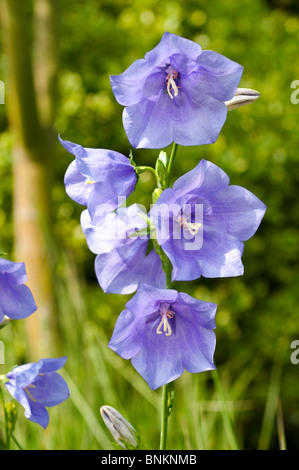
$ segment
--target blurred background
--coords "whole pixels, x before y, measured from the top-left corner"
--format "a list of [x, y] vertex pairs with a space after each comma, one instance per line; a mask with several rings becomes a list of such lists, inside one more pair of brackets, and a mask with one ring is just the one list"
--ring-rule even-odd
[[[228, 449], [236, 447], [235, 435], [239, 449], [299, 449], [299, 366], [291, 362], [291, 342], [299, 338], [299, 251], [298, 198], [299, 170], [298, 137], [299, 105], [291, 103], [292, 82], [299, 79], [299, 8], [297, 0], [212, 0], [162, 1], [154, 0], [1, 0], [0, 80], [5, 83], [5, 104], [0, 105], [0, 248], [10, 260], [26, 262], [29, 283], [38, 306], [38, 312], [24, 321], [12, 323], [0, 332], [0, 339], [5, 343], [6, 365], [0, 365], [0, 375], [16, 364], [36, 361], [42, 357], [69, 356], [62, 373], [71, 388], [71, 399], [50, 410], [50, 424], [46, 431], [27, 421], [20, 406], [15, 436], [24, 449], [115, 449], [112, 439], [102, 424], [99, 409], [104, 403], [117, 408], [140, 433], [142, 449], [157, 449], [159, 444], [161, 391], [152, 392], [132, 366], [107, 348], [116, 319], [130, 296], [103, 294], [94, 274], [94, 256], [88, 249], [80, 227], [80, 214], [83, 209], [67, 197], [63, 182], [64, 174], [72, 158], [58, 143], [57, 135], [87, 147], [108, 148], [129, 156], [130, 147], [122, 126], [122, 107], [118, 105], [110, 88], [109, 75], [119, 74], [157, 44], [166, 30], [197, 42], [205, 49], [212, 49], [243, 65], [244, 71], [240, 86], [259, 90], [262, 96], [253, 104], [230, 112], [217, 142], [210, 146], [179, 148], [174, 170], [174, 179], [191, 170], [202, 157], [213, 162], [229, 173], [231, 183], [247, 187], [267, 205], [267, 212], [256, 235], [245, 243], [244, 259], [245, 273], [242, 277], [222, 279], [200, 279], [194, 282], [176, 284], [176, 288], [198, 298], [218, 303], [215, 360], [220, 380], [210, 372], [192, 375], [186, 372], [176, 381], [174, 407], [169, 422], [168, 449]], [[143, 174], [130, 201], [149, 205], [154, 184], [152, 174]], [[134, 152], [136, 164], [153, 165], [157, 156], [156, 150], [139, 150]]]

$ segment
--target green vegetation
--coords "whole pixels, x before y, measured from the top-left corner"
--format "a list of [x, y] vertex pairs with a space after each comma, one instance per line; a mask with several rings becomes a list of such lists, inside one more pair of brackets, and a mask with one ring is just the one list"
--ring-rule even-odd
[[[69, 359], [62, 374], [69, 384], [72, 398], [50, 411], [50, 424], [46, 432], [22, 418], [23, 410], [19, 405], [15, 436], [24, 449], [111, 449], [116, 448], [98, 413], [101, 405], [111, 405], [133, 424], [141, 438], [141, 449], [157, 449], [159, 445], [161, 390], [153, 393], [128, 362], [120, 358], [107, 347], [116, 319], [130, 296], [104, 295], [96, 281], [93, 266], [94, 256], [88, 249], [80, 227], [80, 207], [66, 196], [62, 178], [71, 159], [55, 138], [59, 132], [63, 139], [77, 142], [86, 147], [110, 148], [129, 156], [130, 148], [121, 121], [122, 107], [117, 104], [110, 87], [109, 75], [120, 73], [157, 44], [165, 29], [200, 43], [204, 49], [212, 49], [243, 65], [244, 71], [240, 86], [258, 90], [262, 96], [253, 104], [230, 112], [217, 143], [200, 149], [179, 147], [173, 173], [175, 178], [192, 169], [201, 158], [213, 161], [229, 174], [232, 183], [248, 188], [267, 205], [267, 212], [256, 235], [246, 243], [243, 259], [246, 273], [241, 278], [201, 279], [191, 283], [177, 283], [176, 288], [200, 299], [217, 303], [217, 343], [215, 357], [218, 373], [186, 374], [176, 381], [173, 410], [169, 420], [168, 449], [279, 449], [284, 432], [287, 449], [298, 449], [299, 420], [298, 385], [299, 366], [291, 363], [291, 342], [299, 337], [299, 227], [298, 223], [299, 203], [298, 193], [299, 177], [298, 132], [299, 106], [291, 103], [292, 82], [299, 79], [298, 45], [299, 41], [299, 11], [296, 1], [234, 0], [225, 1], [189, 0], [185, 2], [148, 0], [62, 0], [54, 3], [59, 21], [57, 30], [59, 59], [52, 129], [54, 141], [50, 157], [52, 171], [51, 194], [52, 222], [48, 253], [54, 271], [55, 321], [51, 334], [57, 349], [55, 353], [68, 355]], [[16, 138], [9, 125], [8, 100], [0, 107], [0, 250], [13, 259], [15, 255], [13, 207], [13, 150]], [[13, 365], [38, 360], [28, 329], [24, 330], [25, 321], [8, 326], [0, 332], [0, 340], [5, 342], [6, 366], [0, 365], [0, 375]], [[136, 201], [149, 206], [155, 178], [149, 173], [143, 173], [129, 202]], [[154, 165], [158, 150], [134, 150], [134, 159], [138, 165]], [[4, 82], [9, 61], [3, 36], [0, 52], [0, 79]], [[27, 28], [35, 70], [33, 38], [36, 30]], [[27, 23], [32, 25], [33, 11], [28, 7], [26, 14]]]

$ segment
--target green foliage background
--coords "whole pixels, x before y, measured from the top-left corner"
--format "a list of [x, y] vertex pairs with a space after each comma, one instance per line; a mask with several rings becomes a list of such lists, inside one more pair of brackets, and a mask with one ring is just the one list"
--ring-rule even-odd
[[[246, 187], [268, 205], [266, 215], [256, 235], [246, 243], [243, 259], [246, 273], [241, 278], [219, 279], [201, 279], [191, 283], [177, 283], [177, 288], [199, 298], [217, 303], [217, 344], [215, 358], [222, 384], [222, 392], [217, 389], [210, 373], [192, 375], [185, 373], [176, 383], [174, 407], [169, 424], [169, 449], [231, 448], [230, 432], [221, 403], [224, 396], [241, 449], [279, 449], [276, 413], [277, 397], [281, 399], [287, 445], [288, 449], [298, 449], [299, 429], [298, 387], [299, 367], [290, 362], [291, 342], [299, 337], [299, 228], [298, 224], [299, 202], [298, 194], [299, 176], [298, 135], [299, 105], [291, 104], [292, 82], [299, 79], [299, 9], [296, 0], [187, 1], [183, 2], [150, 0], [61, 0], [60, 5], [60, 63], [55, 124], [55, 132], [64, 138], [88, 147], [111, 148], [128, 156], [131, 149], [121, 124], [122, 108], [115, 102], [108, 76], [120, 73], [157, 44], [166, 30], [198, 42], [205, 49], [212, 49], [243, 65], [244, 71], [240, 86], [258, 89], [262, 95], [256, 103], [230, 112], [217, 142], [210, 146], [179, 148], [174, 171], [175, 178], [190, 170], [203, 158], [213, 161], [228, 173], [231, 183]], [[15, 435], [25, 448], [92, 449], [115, 448], [103, 426], [98, 410], [103, 403], [116, 407], [139, 431], [142, 441], [141, 448], [158, 448], [160, 391], [152, 392], [130, 365], [107, 349], [107, 345], [116, 319], [129, 297], [104, 295], [97, 283], [93, 269], [94, 255], [88, 251], [79, 223], [81, 208], [66, 196], [62, 179], [71, 158], [58, 143], [53, 158], [56, 170], [52, 201], [56, 216], [54, 231], [64, 254], [59, 260], [58, 271], [67, 282], [56, 284], [60, 294], [59, 341], [69, 358], [64, 374], [70, 385], [72, 398], [50, 412], [50, 426], [45, 432], [23, 419], [21, 406]], [[0, 105], [0, 251], [13, 252], [11, 156], [12, 136], [7, 126], [6, 107]], [[26, 344], [18, 325], [4, 329], [8, 366], [27, 359]], [[130, 200], [149, 205], [154, 182], [151, 175], [143, 174]], [[153, 165], [157, 156], [155, 150], [139, 150], [134, 152], [136, 164]], [[5, 57], [0, 56], [0, 80], [5, 68]]]

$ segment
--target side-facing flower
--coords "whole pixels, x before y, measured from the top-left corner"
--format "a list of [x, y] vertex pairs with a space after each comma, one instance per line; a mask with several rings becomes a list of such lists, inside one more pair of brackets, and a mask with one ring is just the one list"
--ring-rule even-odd
[[69, 396], [69, 390], [65, 381], [56, 371], [62, 368], [66, 361], [66, 357], [54, 359], [42, 359], [35, 363], [31, 363], [16, 367], [6, 374], [7, 381], [5, 385], [10, 394], [25, 408], [25, 417], [45, 428], [48, 426], [49, 416], [46, 407], [52, 407], [57, 405], [66, 400]]
[[159, 44], [145, 55], [145, 59], [139, 59], [120, 75], [110, 77], [112, 89], [117, 101], [125, 107], [123, 114], [123, 124], [130, 143], [136, 148], [164, 148], [173, 142], [185, 146], [215, 143], [228, 115], [225, 102], [233, 98], [239, 84], [243, 70], [242, 66], [215, 52], [207, 50], [203, 51], [199, 44], [171, 33], [165, 32]]
[[178, 378], [185, 370], [194, 373], [215, 369], [213, 358], [216, 342], [214, 330], [215, 324], [216, 305], [193, 298], [187, 294], [178, 292], [172, 289], [161, 289], [142, 284], [135, 295], [126, 305], [126, 309], [119, 316], [111, 339], [108, 346], [125, 359], [131, 359], [132, 364], [153, 390]]
[[59, 140], [66, 150], [75, 156], [75, 160], [70, 164], [66, 172], [64, 181], [67, 194], [76, 202], [87, 207], [92, 219], [97, 220], [101, 219], [106, 213], [114, 210], [133, 192], [137, 181], [137, 175], [134, 167], [126, 156], [111, 150], [86, 148], [68, 141], [63, 141], [59, 135]]
[[157, 202], [152, 208], [149, 215], [156, 228], [157, 241], [169, 258], [173, 266], [173, 280], [193, 280], [203, 276], [209, 278], [237, 276], [242, 275], [244, 271], [242, 257], [245, 241], [252, 237], [258, 228], [266, 210], [266, 206], [258, 198], [245, 188], [234, 185], [229, 185], [229, 176], [216, 165], [205, 160], [201, 160], [195, 168], [178, 179], [174, 184], [173, 189], [169, 188], [163, 191]]
[[114, 212], [109, 214], [98, 223], [93, 223], [87, 210], [83, 211], [81, 215], [81, 225], [88, 245], [90, 250], [97, 255], [95, 262], [95, 272], [99, 283], [104, 292], [122, 294], [129, 294], [135, 291], [140, 283], [144, 282], [156, 286], [165, 286], [165, 275], [162, 269], [162, 264], [160, 258], [152, 248], [151, 252], [148, 248], [149, 239], [149, 235], [131, 236], [136, 232], [146, 227], [143, 210], [136, 203], [128, 207], [121, 207]]
[[18, 319], [23, 319], [35, 312], [37, 308], [31, 291], [25, 284], [27, 281], [26, 269], [24, 263], [17, 263], [4, 259], [0, 259], [0, 325], [5, 317], [13, 320]]

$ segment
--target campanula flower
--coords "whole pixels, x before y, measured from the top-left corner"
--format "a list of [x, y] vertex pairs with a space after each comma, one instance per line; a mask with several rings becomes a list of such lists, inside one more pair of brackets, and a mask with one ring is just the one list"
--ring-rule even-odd
[[0, 258], [0, 325], [5, 317], [15, 320], [16, 319], [24, 319], [36, 311], [37, 307], [32, 294], [28, 286], [24, 285], [27, 281], [26, 269], [24, 263], [17, 263]]
[[57, 405], [66, 400], [69, 396], [69, 390], [65, 381], [56, 371], [62, 368], [66, 361], [67, 357], [63, 357], [55, 359], [42, 359], [35, 363], [31, 363], [16, 367], [6, 374], [7, 381], [5, 385], [10, 394], [22, 405], [25, 410], [25, 417], [45, 428], [48, 426], [49, 416], [46, 407], [52, 407]]
[[195, 168], [178, 179], [172, 188], [164, 190], [150, 212], [150, 217], [156, 228], [157, 241], [169, 258], [173, 266], [173, 280], [193, 280], [203, 276], [209, 278], [237, 276], [242, 275], [244, 271], [242, 257], [245, 241], [252, 237], [258, 228], [266, 210], [266, 206], [258, 198], [245, 188], [234, 185], [229, 185], [229, 177], [224, 171], [214, 164], [203, 159]]
[[146, 282], [149, 284], [157, 286], [165, 286], [165, 275], [162, 269], [162, 264], [160, 259], [154, 250], [148, 251], [149, 235], [136, 236], [130, 237], [133, 233], [146, 227], [146, 223], [142, 217], [144, 213], [136, 203], [126, 208], [124, 207], [118, 209], [114, 212], [109, 214], [100, 222], [96, 224], [92, 221], [87, 210], [83, 211], [81, 215], [81, 226], [86, 238], [87, 243], [90, 250], [97, 255], [95, 262], [95, 272], [99, 283], [104, 292], [110, 293], [127, 294], [133, 293], [141, 282]]
[[181, 293], [171, 289], [161, 289], [142, 284], [135, 295], [126, 305], [126, 309], [118, 317], [112, 337], [109, 343], [110, 348], [125, 359], [131, 359], [132, 364], [153, 390], [178, 378], [185, 370], [194, 373], [215, 369], [213, 358], [216, 342], [214, 330], [217, 305], [196, 299], [185, 293]]
[[111, 212], [119, 206], [134, 190], [137, 180], [137, 175], [134, 167], [128, 158], [117, 152], [110, 150], [86, 148], [68, 141], [64, 141], [59, 137], [61, 143], [67, 151], [73, 154], [76, 158], [69, 166], [66, 172], [64, 180], [66, 191], [70, 198], [81, 205], [87, 206], [90, 215], [93, 220], [100, 220], [106, 213]]
[[145, 55], [144, 59], [137, 60], [119, 75], [110, 77], [111, 86], [117, 101], [125, 107], [123, 114], [123, 124], [128, 138], [132, 146], [136, 148], [164, 148], [173, 142], [185, 146], [189, 146], [215, 143], [227, 117], [227, 109], [225, 102], [233, 98], [239, 84], [243, 70], [242, 66], [215, 52], [207, 50], [203, 50], [199, 44], [171, 33], [165, 32], [159, 44]]

